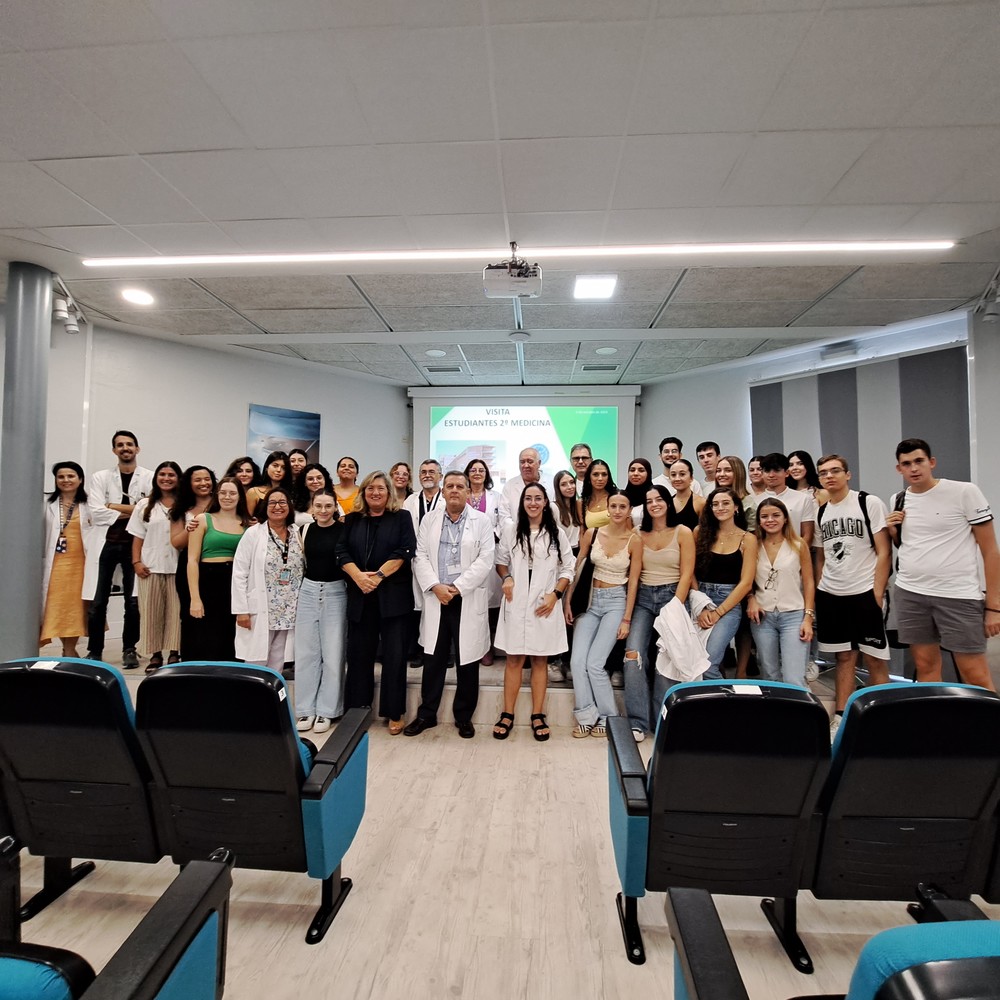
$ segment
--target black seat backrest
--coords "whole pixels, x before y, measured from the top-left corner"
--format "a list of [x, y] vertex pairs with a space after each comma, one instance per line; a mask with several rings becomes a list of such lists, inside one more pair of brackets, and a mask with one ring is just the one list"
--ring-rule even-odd
[[307, 773], [282, 680], [275, 672], [250, 665], [186, 663], [161, 669], [141, 682], [136, 699], [136, 727], [153, 772], [153, 796], [164, 847], [178, 864], [206, 855], [219, 846], [232, 850], [238, 867], [301, 871], [306, 868], [299, 790]]
[[1000, 789], [1000, 697], [990, 691], [963, 685], [927, 684], [891, 684], [860, 691], [850, 700], [835, 743], [830, 775], [819, 802], [823, 823], [812, 885], [813, 893], [823, 898], [911, 899], [919, 882], [930, 882], [951, 896], [960, 897], [983, 891]]
[[654, 891], [674, 887], [696, 887], [719, 893], [795, 895], [805, 855], [809, 820], [829, 765], [829, 721], [825, 709], [809, 691], [781, 683], [702, 682], [675, 686], [666, 699], [649, 768], [650, 826], [646, 887]]
[[33, 854], [54, 857], [94, 856], [110, 860], [156, 861], [162, 856], [155, 838], [148, 795], [149, 769], [136, 736], [128, 693], [118, 670], [92, 661], [33, 659], [0, 663], [0, 769], [5, 797], [14, 833]]

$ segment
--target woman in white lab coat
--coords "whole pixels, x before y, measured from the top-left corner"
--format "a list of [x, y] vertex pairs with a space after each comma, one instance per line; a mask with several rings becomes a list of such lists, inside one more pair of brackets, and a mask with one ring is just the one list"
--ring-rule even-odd
[[496, 739], [506, 739], [513, 725], [515, 705], [521, 682], [521, 672], [526, 658], [530, 658], [532, 703], [531, 725], [536, 741], [548, 740], [549, 730], [543, 710], [547, 684], [547, 656], [567, 651], [566, 627], [560, 602], [574, 576], [575, 564], [567, 537], [556, 522], [544, 487], [534, 482], [523, 489], [518, 506], [516, 521], [503, 526], [495, 560], [504, 593], [495, 643], [507, 653], [504, 683], [504, 709], [492, 732]]

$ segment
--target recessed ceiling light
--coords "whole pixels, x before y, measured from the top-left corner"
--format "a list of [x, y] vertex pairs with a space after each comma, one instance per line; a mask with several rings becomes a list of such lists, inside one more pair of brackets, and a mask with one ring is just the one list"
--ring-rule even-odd
[[446, 357], [447, 353], [446, 351], [439, 349], [431, 349], [425, 351], [426, 356], [434, 358], [439, 358]]
[[121, 293], [122, 298], [131, 303], [144, 306], [151, 305], [155, 302], [154, 297], [147, 291], [137, 288], [130, 287], [122, 290]]
[[608, 299], [612, 297], [618, 280], [617, 274], [594, 274], [592, 275], [577, 275], [574, 288], [574, 298], [591, 300]]
[[[616, 246], [518, 247], [518, 254], [533, 259], [644, 257], [668, 256], [836, 253], [870, 253], [950, 250], [956, 245], [952, 240], [896, 241], [851, 241], [636, 245]], [[487, 248], [444, 250], [218, 254], [179, 255], [173, 256], [87, 258], [81, 260], [84, 266], [95, 268], [124, 267], [156, 267], [323, 263], [340, 264], [439, 261], [492, 260], [507, 250], [495, 247]]]
[[605, 356], [609, 356], [618, 353], [618, 349], [614, 347], [600, 347], [595, 350], [595, 354]]

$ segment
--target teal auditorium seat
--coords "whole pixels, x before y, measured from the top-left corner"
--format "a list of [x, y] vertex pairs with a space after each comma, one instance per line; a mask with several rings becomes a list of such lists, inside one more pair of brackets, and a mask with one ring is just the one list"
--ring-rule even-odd
[[303, 872], [322, 881], [322, 902], [305, 938], [309, 944], [321, 941], [353, 884], [341, 875], [341, 863], [356, 834], [365, 809], [370, 709], [349, 710], [319, 753], [314, 754], [297, 735], [291, 704], [281, 675], [269, 669], [250, 665], [188, 662], [163, 668], [141, 682], [136, 701], [136, 728], [152, 772], [152, 799], [161, 844], [176, 863], [183, 864], [220, 844], [235, 853], [237, 867]]
[[[995, 1000], [1000, 993], [1000, 923], [988, 920], [980, 911], [978, 920], [910, 925], [880, 932], [867, 942], [861, 952], [847, 992], [816, 997], [797, 996], [794, 1000]], [[668, 889], [664, 906], [675, 947], [674, 996], [678, 1000], [749, 1000], [747, 993], [710, 893], [696, 889]]]
[[[624, 720], [611, 720], [611, 825], [626, 907], [618, 903], [631, 960], [636, 961], [634, 949], [628, 899], [647, 889], [697, 888], [712, 892], [746, 894], [769, 891], [776, 897], [761, 905], [796, 968], [807, 973], [812, 967], [796, 933], [796, 889], [809, 889], [819, 899], [923, 900], [908, 909], [917, 921], [938, 920], [947, 906], [937, 904], [942, 895], [957, 904], [976, 892], [989, 894], [991, 854], [995, 852], [1000, 796], [1000, 696], [980, 688], [950, 684], [891, 684], [858, 691], [850, 699], [830, 756], [816, 773], [825, 776], [820, 793], [777, 756], [771, 762], [761, 748], [780, 741], [787, 754], [814, 752], [816, 737], [806, 725], [793, 729], [773, 716], [775, 735], [733, 722], [742, 706], [746, 720], [775, 693], [758, 684], [763, 697], [743, 695], [737, 681], [675, 687], [666, 700], [647, 777]], [[805, 842], [798, 840], [803, 824], [773, 825], [785, 792], [810, 807]], [[744, 875], [763, 871], [773, 882], [770, 891]], [[766, 868], [767, 858], [784, 853], [794, 863]], [[739, 833], [741, 829], [763, 832], [757, 843]], [[674, 724], [684, 709], [691, 713], [683, 728]]]
[[91, 861], [73, 867], [71, 858], [83, 856], [118, 861], [156, 862], [163, 856], [153, 824], [148, 791], [150, 772], [135, 732], [132, 704], [122, 675], [115, 667], [85, 659], [34, 658], [0, 663], [0, 782], [9, 815], [9, 831], [33, 854], [45, 857], [45, 883], [43, 889], [22, 907], [21, 918], [28, 919], [94, 869]]
[[[810, 822], [829, 764], [829, 719], [821, 703], [804, 689], [778, 682], [732, 682], [681, 683], [670, 690], [661, 709], [648, 775], [625, 717], [609, 719], [609, 788], [612, 840], [622, 889], [616, 900], [628, 957], [636, 965], [645, 961], [636, 902], [647, 890], [660, 891], [676, 886], [694, 886], [714, 892], [742, 895], [772, 894], [793, 904], [805, 863]], [[782, 941], [798, 968], [812, 970], [807, 952], [795, 936]]]
[[[195, 860], [181, 872], [97, 976], [86, 960], [67, 950], [0, 939], [0, 1000], [195, 1000], [214, 1000], [224, 993], [227, 930], [232, 858], [228, 852], [218, 851], [208, 860]], [[18, 893], [20, 846], [11, 836], [0, 840], [0, 883], [5, 895]]]

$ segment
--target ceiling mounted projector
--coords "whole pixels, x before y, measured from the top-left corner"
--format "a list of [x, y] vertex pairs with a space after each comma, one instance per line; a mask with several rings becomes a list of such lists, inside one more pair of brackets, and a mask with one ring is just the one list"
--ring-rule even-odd
[[483, 287], [486, 298], [506, 298], [527, 299], [540, 297], [542, 287], [542, 269], [537, 263], [529, 264], [516, 256], [517, 243], [511, 242], [512, 258], [483, 268]]

